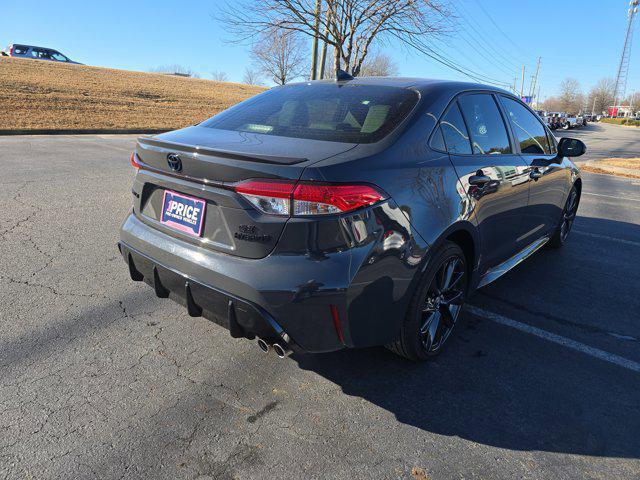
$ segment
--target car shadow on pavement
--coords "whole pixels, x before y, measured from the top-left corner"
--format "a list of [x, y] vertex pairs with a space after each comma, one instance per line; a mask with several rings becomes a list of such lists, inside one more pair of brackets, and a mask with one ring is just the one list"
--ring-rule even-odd
[[[292, 355], [301, 368], [315, 372], [340, 386], [345, 394], [363, 399], [394, 414], [398, 421], [436, 434], [454, 436], [483, 444], [512, 450], [557, 452], [572, 454], [640, 459], [640, 374], [465, 312], [447, 349], [438, 357], [424, 364], [411, 363], [382, 348], [343, 351], [319, 355]], [[558, 251], [542, 251], [495, 283], [473, 295], [469, 302], [493, 309], [510, 308], [509, 316], [525, 324], [537, 310], [554, 309], [556, 316], [538, 317], [536, 321], [548, 323], [541, 326], [593, 344], [610, 352], [625, 356], [638, 348], [635, 342], [616, 342], [605, 330], [637, 332], [637, 292], [629, 292], [629, 285], [640, 283], [640, 274], [628, 260], [638, 248], [634, 243], [640, 239], [640, 226], [632, 224], [581, 216], [576, 223], [576, 228], [589, 234], [574, 235], [565, 249]], [[601, 236], [607, 233], [633, 243], [615, 242]], [[571, 330], [564, 324], [556, 322], [568, 318]], [[510, 302], [507, 307], [495, 300]], [[617, 277], [611, 268], [623, 274]], [[617, 302], [613, 307], [607, 298]], [[518, 310], [518, 305], [529, 309]]]
[[[596, 361], [576, 354], [566, 355], [562, 347], [516, 333], [523, 342], [538, 342], [544, 355], [554, 357], [552, 362], [539, 363], [536, 358], [514, 360], [506, 356], [482, 350], [461, 355], [459, 351], [460, 339], [455, 339], [442, 357], [425, 364], [412, 364], [381, 348], [345, 351], [323, 355], [294, 357], [301, 368], [313, 371], [340, 386], [345, 394], [363, 399], [394, 414], [399, 422], [440, 435], [455, 436], [474, 442], [505, 449], [525, 451], [542, 451], [607, 457], [640, 458], [640, 441], [637, 434], [640, 427], [640, 382], [636, 373], [624, 371], [612, 379], [612, 367], [593, 366]], [[491, 325], [484, 327], [503, 333], [508, 328]], [[583, 361], [578, 367], [573, 363]]]

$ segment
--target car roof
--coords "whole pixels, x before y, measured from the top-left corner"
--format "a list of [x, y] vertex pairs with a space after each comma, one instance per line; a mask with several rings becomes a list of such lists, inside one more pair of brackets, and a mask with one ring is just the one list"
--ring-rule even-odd
[[9, 46], [20, 46], [28, 48], [35, 48], [47, 50], [57, 51], [56, 49], [48, 47], [45, 47], [21, 43], [14, 42], [14, 43], [9, 44]]
[[455, 93], [470, 90], [487, 90], [512, 95], [513, 93], [498, 87], [477, 83], [436, 79], [432, 79], [409, 77], [356, 77], [351, 80], [339, 82], [329, 79], [292, 83], [287, 85], [316, 84], [332, 84], [341, 83], [355, 85], [370, 85], [389, 86], [401, 88], [411, 88], [417, 90], [422, 94], [431, 93]]

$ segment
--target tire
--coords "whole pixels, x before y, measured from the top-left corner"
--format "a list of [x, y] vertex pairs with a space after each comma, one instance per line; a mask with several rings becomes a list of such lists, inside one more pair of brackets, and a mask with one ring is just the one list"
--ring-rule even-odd
[[567, 121], [562, 127], [564, 130], [569, 130], [571, 127], [570, 122]]
[[463, 250], [456, 244], [447, 240], [435, 253], [419, 282], [401, 326], [400, 335], [388, 348], [397, 354], [413, 361], [423, 361], [439, 354], [442, 350], [454, 329], [466, 298], [468, 283], [468, 269]]
[[565, 244], [575, 219], [580, 199], [580, 195], [576, 186], [573, 185], [568, 197], [559, 222], [551, 238], [547, 244], [548, 248], [556, 249], [561, 247]]

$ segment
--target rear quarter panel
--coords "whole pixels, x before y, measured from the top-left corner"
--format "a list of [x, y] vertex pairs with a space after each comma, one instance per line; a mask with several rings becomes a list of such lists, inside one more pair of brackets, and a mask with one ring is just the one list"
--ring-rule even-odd
[[[366, 225], [379, 225], [377, 230], [369, 226], [367, 232], [377, 231], [375, 240], [352, 250], [352, 261], [347, 310], [353, 344], [360, 346], [386, 344], [396, 337], [419, 278], [428, 261], [430, 246], [439, 244], [446, 233], [452, 231], [452, 226], [465, 224], [467, 229], [473, 229], [470, 219], [469, 202], [447, 154], [435, 152], [428, 147], [430, 135], [441, 112], [451, 98], [444, 94], [437, 98], [429, 99], [415, 115], [408, 127], [382, 151], [375, 152], [375, 146], [358, 147], [337, 158], [314, 165], [304, 171], [301, 179], [338, 182], [363, 182], [379, 186], [392, 200], [372, 211], [375, 221]], [[357, 219], [349, 219], [346, 224], [348, 228], [356, 227]], [[371, 156], [362, 154], [372, 150]]]

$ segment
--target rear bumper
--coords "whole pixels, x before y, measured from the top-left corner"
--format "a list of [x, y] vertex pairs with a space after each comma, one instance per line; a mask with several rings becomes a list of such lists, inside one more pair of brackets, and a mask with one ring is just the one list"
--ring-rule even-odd
[[159, 230], [130, 214], [122, 224], [119, 247], [134, 280], [145, 280], [160, 297], [169, 297], [185, 306], [190, 315], [205, 317], [228, 329], [233, 336], [285, 342], [294, 350], [316, 353], [347, 348], [389, 344], [397, 336], [413, 291], [413, 284], [428, 257], [425, 244], [407, 229], [403, 213], [392, 203], [384, 203], [348, 216], [337, 217], [316, 223], [293, 219], [287, 223], [276, 249], [264, 258], [252, 259], [220, 252], [188, 242]]
[[118, 242], [118, 248], [128, 266], [131, 279], [135, 281], [144, 281], [153, 288], [158, 298], [171, 298], [186, 307], [188, 314], [193, 317], [203, 316], [228, 329], [231, 337], [252, 339], [258, 336], [271, 341], [284, 343], [294, 350], [299, 349], [269, 313], [259, 306], [212, 286], [203, 283], [152, 259], [123, 242]]
[[209, 250], [183, 241], [155, 229], [131, 214], [122, 224], [118, 246], [133, 280], [145, 282], [153, 288], [157, 296], [170, 298], [186, 307], [190, 316], [202, 316], [228, 329], [232, 337], [250, 338], [261, 337], [268, 341], [286, 342], [292, 350], [311, 352], [335, 351], [352, 345], [349, 333], [338, 334], [334, 325], [331, 306], [335, 307], [341, 316], [345, 317], [350, 251], [337, 253], [320, 262], [289, 255], [273, 255], [260, 259], [247, 259]]

